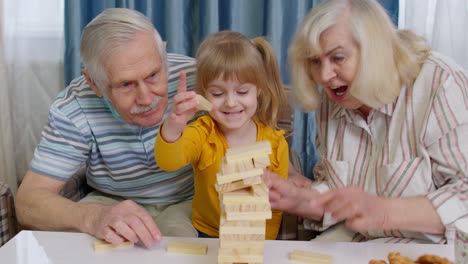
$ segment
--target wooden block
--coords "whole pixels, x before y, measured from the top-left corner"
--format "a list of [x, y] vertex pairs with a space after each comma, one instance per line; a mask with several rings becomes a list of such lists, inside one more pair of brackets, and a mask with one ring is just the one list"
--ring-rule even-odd
[[245, 262], [249, 263], [256, 262], [262, 263], [263, 261], [263, 250], [258, 248], [220, 248], [218, 254], [218, 263], [221, 262]]
[[225, 234], [246, 234], [246, 235], [250, 234], [254, 234], [265, 235], [265, 227], [242, 227], [224, 226], [220, 226], [219, 231], [220, 233]]
[[229, 174], [237, 172], [237, 164], [233, 163], [229, 164], [226, 162], [225, 158], [223, 158], [223, 162], [221, 163], [220, 174]]
[[261, 176], [254, 176], [256, 177], [245, 178], [247, 179], [242, 179], [243, 183], [248, 186], [252, 186], [254, 185], [263, 183], [263, 178], [262, 180]]
[[[253, 185], [251, 188], [247, 188], [233, 191], [220, 195], [220, 199], [223, 204], [232, 203], [254, 203], [252, 204], [259, 203], [263, 204], [265, 203], [269, 203], [268, 191], [264, 196], [265, 191], [260, 187], [256, 187], [256, 193], [253, 189]], [[257, 193], [261, 195], [257, 196]]]
[[207, 255], [208, 245], [204, 243], [199, 243], [179, 242], [169, 242], [167, 246], [167, 252], [184, 254], [201, 255]]
[[124, 242], [118, 245], [114, 245], [106, 241], [100, 240], [98, 239], [94, 241], [94, 251], [97, 252], [111, 250], [125, 248], [129, 248], [134, 246], [134, 243], [129, 241]]
[[255, 158], [268, 158], [272, 151], [270, 142], [267, 140], [261, 141], [251, 145], [247, 146], [232, 148], [226, 150], [225, 159], [227, 163], [231, 163], [238, 162], [242, 160], [250, 159]]
[[265, 239], [265, 235], [255, 234], [220, 234], [219, 237], [220, 241], [226, 242], [227, 241], [247, 242], [256, 241], [258, 242], [263, 241], [264, 243]]
[[240, 212], [249, 213], [264, 212], [271, 211], [271, 207], [268, 201], [261, 201], [260, 199], [260, 201], [252, 203], [230, 203], [232, 202], [226, 203], [222, 203], [220, 207], [224, 209], [222, 210], [227, 213], [227, 214]]
[[248, 171], [256, 168], [254, 166], [253, 159], [251, 158], [249, 159], [243, 160], [237, 163], [236, 162], [236, 166], [237, 172], [241, 172]]
[[245, 188], [247, 188], [253, 185], [262, 183], [263, 181], [260, 175], [232, 182], [223, 184], [216, 184], [215, 186], [216, 190], [220, 193], [224, 193], [233, 191]]
[[267, 199], [269, 199], [269, 190], [267, 186], [263, 182], [260, 184], [252, 185], [250, 189], [252, 196], [260, 198], [260, 197], [264, 197]]
[[[227, 149], [226, 153], [226, 157], [229, 157], [234, 155], [243, 154], [250, 152], [256, 153], [257, 151], [262, 152], [270, 152], [267, 154], [271, 154], [271, 145], [269, 141], [268, 140], [264, 140], [264, 141], [257, 142], [251, 145], [239, 147], [231, 148]], [[255, 156], [256, 155], [252, 156], [255, 157]]]
[[266, 222], [263, 220], [259, 220], [253, 221], [255, 220], [243, 221], [228, 221], [226, 217], [226, 214], [223, 210], [222, 213], [220, 215], [220, 226], [235, 227], [261, 227], [265, 228], [266, 226]]
[[239, 172], [228, 174], [217, 174], [217, 183], [218, 185], [232, 182], [256, 176], [263, 175], [263, 169], [254, 169], [247, 171], [243, 172]]
[[272, 215], [271, 209], [270, 211], [258, 212], [226, 212], [226, 219], [230, 221], [235, 220], [260, 220], [271, 219]]
[[197, 94], [196, 97], [196, 98], [198, 102], [199, 103], [197, 108], [200, 110], [203, 110], [209, 112], [212, 110], [212, 104], [206, 99], [201, 95]]
[[233, 240], [233, 241], [222, 239], [219, 240], [220, 244], [219, 243], [219, 248], [241, 248], [246, 247], [251, 248], [255, 248], [259, 249], [264, 250], [265, 242], [264, 237], [263, 239], [256, 241], [249, 241], [251, 240], [245, 241]]
[[332, 258], [330, 255], [322, 254], [315, 253], [306, 251], [295, 250], [289, 253], [289, 260], [292, 260], [305, 263], [309, 263], [326, 264], [332, 263]]
[[257, 157], [265, 158], [269, 158], [269, 154], [271, 154], [271, 149], [270, 151], [264, 150], [257, 150], [253, 151], [230, 155], [225, 157], [226, 159], [226, 163], [230, 164], [233, 163], [237, 163], [245, 160], [249, 160], [254, 158]]
[[257, 157], [253, 158], [254, 167], [257, 168], [264, 168], [271, 165], [270, 160], [268, 156], [264, 157]]

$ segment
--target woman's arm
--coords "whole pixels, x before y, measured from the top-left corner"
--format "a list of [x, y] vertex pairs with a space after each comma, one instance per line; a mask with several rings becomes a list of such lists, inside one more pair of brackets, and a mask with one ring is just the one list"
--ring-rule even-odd
[[438, 214], [433, 206], [426, 197], [415, 197], [387, 198], [369, 194], [358, 187], [351, 186], [343, 188], [331, 190], [325, 193], [319, 198], [317, 203], [323, 205], [325, 211], [330, 212], [333, 218], [338, 221], [345, 221], [347, 227], [355, 231], [362, 232], [373, 230], [403, 230], [436, 234], [444, 234], [445, 228]]

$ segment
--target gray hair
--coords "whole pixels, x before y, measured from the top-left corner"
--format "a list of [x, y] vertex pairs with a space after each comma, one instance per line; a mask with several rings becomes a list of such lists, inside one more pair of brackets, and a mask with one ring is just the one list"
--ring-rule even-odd
[[166, 65], [166, 54], [161, 37], [150, 20], [144, 15], [138, 11], [124, 8], [110, 8], [105, 10], [91, 21], [84, 29], [82, 33], [80, 48], [80, 57], [84, 67], [88, 71], [89, 75], [105, 95], [105, 89], [109, 84], [107, 73], [103, 63], [119, 48], [124, 47], [133, 40], [138, 33], [145, 32], [154, 34], [155, 39], [163, 65]]

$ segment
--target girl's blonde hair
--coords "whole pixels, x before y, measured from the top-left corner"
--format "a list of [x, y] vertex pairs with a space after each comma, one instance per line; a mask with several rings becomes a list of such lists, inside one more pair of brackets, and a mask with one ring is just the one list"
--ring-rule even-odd
[[350, 30], [354, 39], [358, 46], [360, 56], [358, 68], [355, 78], [351, 84], [350, 91], [353, 96], [368, 106], [376, 108], [395, 101], [403, 85], [411, 85], [418, 75], [422, 65], [429, 55], [431, 49], [422, 38], [409, 31], [397, 31], [389, 16], [380, 4], [374, 0], [325, 0], [315, 7], [306, 17], [296, 33], [288, 52], [292, 78], [292, 87], [294, 95], [305, 111], [314, 111], [320, 103], [320, 96], [317, 88], [317, 84], [312, 78], [310, 67], [307, 58], [321, 53], [320, 38], [322, 33], [343, 18], [347, 19]]
[[263, 38], [259, 37], [252, 40], [240, 33], [231, 31], [222, 31], [209, 35], [202, 43], [197, 52], [196, 59], [197, 63], [196, 86], [197, 91], [203, 95], [206, 95], [206, 91], [210, 82], [221, 77], [225, 81], [233, 78], [242, 83], [251, 83], [256, 85], [258, 105], [255, 118], [263, 124], [278, 129], [277, 123], [279, 110], [286, 106], [287, 102], [280, 77], [277, 61], [274, 51], [270, 44]]

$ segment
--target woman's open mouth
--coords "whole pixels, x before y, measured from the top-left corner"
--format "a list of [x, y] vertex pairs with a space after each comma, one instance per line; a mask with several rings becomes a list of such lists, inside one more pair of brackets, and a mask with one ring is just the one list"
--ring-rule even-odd
[[348, 88], [348, 86], [340, 86], [340, 87], [333, 89], [331, 89], [332, 94], [337, 98], [335, 99], [342, 99], [346, 93], [346, 92]]

